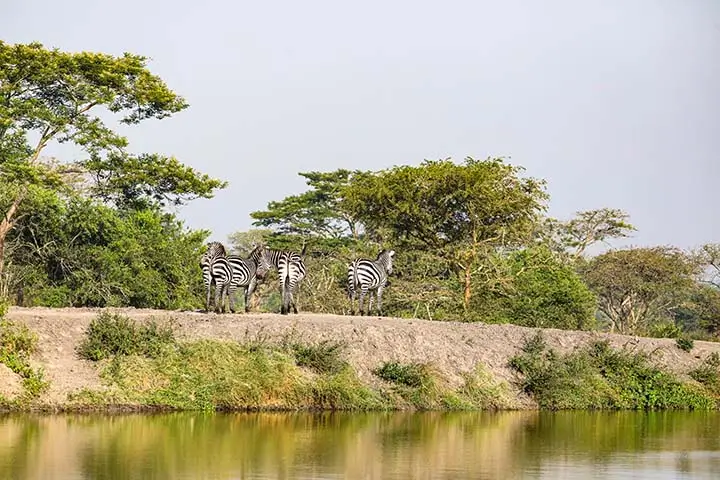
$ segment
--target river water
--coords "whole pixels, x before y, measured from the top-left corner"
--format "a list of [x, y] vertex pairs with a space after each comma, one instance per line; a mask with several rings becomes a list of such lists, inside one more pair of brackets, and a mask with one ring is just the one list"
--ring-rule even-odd
[[570, 412], [430, 413], [255, 413], [251, 414], [185, 413], [130, 415], [0, 415], [0, 479], [316, 479], [505, 479], [522, 478], [567, 479], [605, 478], [616, 479], [720, 479], [720, 412], [622, 412], [616, 413]]

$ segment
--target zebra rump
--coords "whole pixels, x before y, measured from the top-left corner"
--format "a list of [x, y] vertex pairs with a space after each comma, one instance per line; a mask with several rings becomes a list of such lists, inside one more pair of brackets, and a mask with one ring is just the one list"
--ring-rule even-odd
[[[383, 289], [389, 284], [388, 277], [392, 272], [392, 266], [394, 250], [387, 250], [383, 249], [374, 260], [363, 258], [356, 259], [349, 265], [348, 272], [348, 294], [351, 304], [351, 315], [354, 315], [354, 307], [356, 288], [360, 287], [359, 304], [359, 310], [361, 316], [365, 314], [363, 307], [364, 297], [370, 292], [374, 291], [377, 301], [377, 310], [379, 315], [382, 316], [382, 297]], [[372, 303], [373, 299], [370, 293], [368, 313], [372, 310]]]

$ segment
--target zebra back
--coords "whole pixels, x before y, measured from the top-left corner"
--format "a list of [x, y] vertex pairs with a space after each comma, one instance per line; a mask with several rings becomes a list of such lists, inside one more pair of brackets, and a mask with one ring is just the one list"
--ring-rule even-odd
[[388, 277], [392, 272], [393, 265], [394, 250], [389, 250], [383, 249], [374, 260], [366, 258], [359, 258], [355, 260], [349, 265], [348, 272], [348, 286], [352, 291], [356, 285], [363, 286], [367, 288], [375, 288], [386, 283]]

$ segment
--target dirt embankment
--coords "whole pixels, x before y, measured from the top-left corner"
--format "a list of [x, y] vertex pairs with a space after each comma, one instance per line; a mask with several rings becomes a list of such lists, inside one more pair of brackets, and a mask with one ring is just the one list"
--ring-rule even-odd
[[[361, 379], [371, 384], [377, 382], [371, 371], [385, 361], [416, 362], [430, 363], [453, 383], [459, 384], [463, 373], [471, 371], [480, 363], [499, 380], [507, 381], [512, 387], [514, 376], [507, 366], [508, 360], [519, 351], [525, 339], [535, 333], [536, 329], [507, 325], [490, 325], [479, 323], [442, 322], [413, 319], [344, 316], [304, 313], [298, 315], [254, 314], [223, 315], [138, 309], [111, 309], [140, 321], [153, 317], [159, 320], [173, 320], [178, 338], [186, 340], [207, 339], [242, 341], [278, 341], [289, 335], [296, 339], [312, 342], [328, 339], [346, 342], [345, 356]], [[26, 325], [39, 336], [39, 349], [32, 361], [43, 368], [51, 386], [41, 399], [41, 403], [59, 405], [66, 401], [69, 394], [84, 388], [97, 389], [102, 387], [96, 366], [77, 357], [74, 349], [82, 339], [86, 328], [100, 309], [82, 309], [20, 308], [10, 308], [6, 318]], [[613, 346], [654, 352], [653, 361], [671, 371], [683, 375], [698, 365], [712, 352], [720, 352], [720, 344], [696, 341], [691, 353], [680, 350], [672, 339], [660, 339], [596, 333], [543, 329], [550, 347], [565, 353], [597, 339], [607, 338]], [[21, 387], [14, 373], [0, 365], [0, 394], [13, 397]], [[517, 392], [521, 403], [532, 408], [532, 403]]]

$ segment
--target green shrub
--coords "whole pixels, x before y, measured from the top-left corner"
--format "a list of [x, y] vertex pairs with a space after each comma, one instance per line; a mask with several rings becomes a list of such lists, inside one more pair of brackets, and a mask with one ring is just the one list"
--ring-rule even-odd
[[137, 326], [133, 320], [124, 315], [102, 312], [96, 318], [92, 320], [86, 331], [86, 337], [79, 345], [77, 351], [81, 358], [96, 361], [116, 355], [130, 355], [137, 354], [152, 357], [156, 357], [164, 346], [174, 344], [174, 334], [171, 328], [166, 326], [160, 326], [152, 320], [143, 325]]
[[693, 339], [686, 336], [682, 336], [676, 339], [676, 346], [682, 350], [686, 352], [690, 352], [693, 348], [694, 346], [694, 341]]
[[308, 368], [318, 373], [336, 373], [341, 371], [347, 364], [342, 360], [341, 355], [342, 351], [345, 346], [345, 343], [328, 340], [323, 340], [316, 344], [306, 344], [294, 342], [289, 346], [295, 358], [297, 366]]
[[678, 338], [682, 335], [683, 331], [681, 327], [672, 322], [663, 322], [661, 323], [655, 324], [650, 327], [647, 333], [647, 336], [657, 338]]
[[375, 375], [384, 380], [392, 383], [409, 387], [420, 387], [431, 382], [431, 377], [427, 365], [418, 363], [404, 364], [396, 362], [386, 362], [372, 371]]
[[720, 355], [716, 352], [712, 352], [705, 360], [702, 365], [692, 370], [688, 373], [690, 377], [704, 385], [710, 390], [716, 394], [720, 395], [720, 371], [718, 367], [720, 367]]
[[715, 406], [715, 400], [707, 393], [685, 384], [671, 374], [660, 370], [649, 363], [649, 356], [644, 353], [633, 353], [611, 349], [608, 341], [598, 341], [569, 354], [561, 355], [544, 345], [544, 340], [537, 335], [526, 341], [521, 353], [510, 360], [509, 366], [521, 375], [520, 386], [526, 393], [531, 394], [542, 408], [553, 409], [682, 409], [711, 408]]
[[0, 363], [4, 364], [23, 379], [24, 394], [21, 400], [30, 400], [35, 398], [45, 391], [49, 385], [45, 379], [43, 369], [33, 369], [29, 362], [30, 356], [37, 350], [37, 336], [26, 327], [0, 318]]

